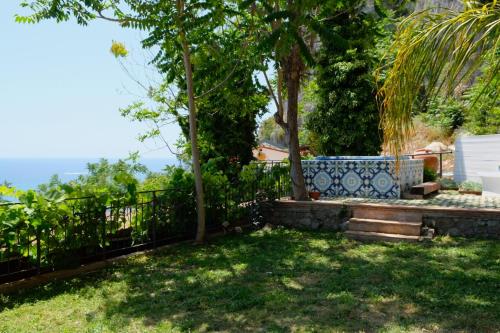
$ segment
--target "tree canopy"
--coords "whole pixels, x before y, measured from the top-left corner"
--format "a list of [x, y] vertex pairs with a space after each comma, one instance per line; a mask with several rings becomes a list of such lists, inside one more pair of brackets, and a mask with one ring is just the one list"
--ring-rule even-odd
[[[459, 84], [469, 79], [483, 64], [489, 51], [498, 56], [500, 40], [500, 4], [495, 1], [476, 2], [464, 1], [464, 11], [446, 10], [437, 13], [430, 10], [414, 13], [400, 23], [392, 48], [396, 53], [394, 60], [390, 63], [385, 81], [379, 92], [385, 143], [391, 153], [399, 155], [404, 148], [407, 139], [412, 133], [412, 110], [423, 84], [426, 88], [425, 93], [430, 99], [439, 94], [450, 95]], [[500, 68], [500, 59], [496, 57], [492, 70], [487, 79], [490, 84]]]
[[374, 48], [379, 35], [374, 15], [364, 13], [361, 8], [354, 6], [346, 10], [340, 11], [330, 19], [326, 21], [325, 26], [329, 26], [336, 34], [322, 38], [317, 64], [315, 68], [316, 72], [318, 102], [314, 111], [307, 116], [306, 127], [311, 133], [314, 142], [310, 143], [320, 155], [376, 155], [380, 152], [381, 142], [381, 134], [379, 130], [379, 115], [376, 100], [376, 86], [373, 72], [376, 62]]

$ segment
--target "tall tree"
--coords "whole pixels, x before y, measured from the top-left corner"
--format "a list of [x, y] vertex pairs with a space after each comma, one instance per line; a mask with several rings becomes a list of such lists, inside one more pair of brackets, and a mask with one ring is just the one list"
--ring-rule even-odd
[[[255, 51], [253, 43], [245, 43], [244, 34], [236, 28], [229, 28], [218, 34], [218, 40], [203, 49], [193, 58], [195, 70], [194, 74], [195, 92], [198, 97], [198, 110], [200, 145], [202, 161], [207, 161], [211, 158], [220, 158], [219, 168], [228, 172], [236, 163], [244, 165], [248, 164], [253, 158], [252, 150], [256, 145], [255, 133], [257, 124], [256, 117], [265, 113], [269, 101], [267, 89], [260, 85], [254, 74], [262, 65], [255, 58]], [[183, 115], [178, 115], [179, 123], [184, 124]], [[184, 130], [184, 135], [189, 132]]]
[[[244, 34], [236, 27], [228, 27], [216, 33], [210, 42], [198, 49], [192, 60], [194, 88], [197, 102], [198, 136], [201, 164], [213, 159], [218, 169], [224, 172], [230, 179], [234, 178], [243, 166], [253, 160], [253, 148], [257, 147], [256, 138], [257, 117], [266, 113], [269, 100], [267, 89], [261, 85], [255, 76], [256, 72], [263, 65], [254, 57], [255, 45], [247, 41]], [[121, 109], [122, 115], [133, 121], [145, 122], [149, 129], [138, 138], [142, 141], [149, 139], [160, 140], [166, 148], [183, 160], [191, 159], [189, 121], [187, 111], [187, 96], [184, 75], [177, 76], [173, 86], [167, 82], [156, 83], [142, 82], [132, 75], [127, 65], [119, 60], [126, 72], [138, 86], [146, 91], [147, 95], [125, 108]], [[174, 151], [162, 136], [162, 128], [176, 120], [182, 131], [182, 136], [177, 143], [178, 150]], [[128, 56], [123, 44], [114, 42], [111, 50], [117, 57]]]
[[325, 155], [375, 155], [379, 153], [381, 148], [381, 133], [379, 129], [379, 114], [377, 108], [375, 79], [373, 72], [376, 63], [375, 54], [375, 45], [379, 35], [374, 15], [364, 13], [362, 5], [364, 1], [345, 1], [349, 7], [332, 14], [324, 23], [330, 29], [338, 33], [332, 38], [322, 38], [316, 71], [318, 102], [316, 109], [309, 114], [306, 120], [306, 127], [314, 138], [314, 146], [318, 153]]
[[412, 133], [412, 109], [419, 94], [422, 85], [426, 85], [426, 97], [432, 98], [438, 94], [451, 94], [456, 86], [468, 79], [485, 61], [485, 55], [491, 52], [497, 55], [492, 70], [488, 75], [486, 86], [492, 83], [500, 68], [499, 52], [500, 40], [500, 3], [496, 1], [464, 1], [463, 11], [447, 10], [436, 13], [428, 10], [411, 15], [400, 24], [392, 48], [397, 50], [394, 60], [390, 63], [385, 82], [379, 91], [385, 144], [391, 153], [400, 155], [405, 146], [406, 140]]
[[321, 15], [329, 10], [335, 1], [307, 0], [257, 0], [253, 1], [243, 1], [241, 5], [249, 9], [249, 33], [257, 39], [262, 40], [261, 47], [263, 51], [263, 62], [269, 61], [276, 69], [276, 92], [272, 86], [270, 80], [266, 77], [267, 84], [276, 106], [275, 121], [284, 129], [289, 148], [290, 172], [292, 183], [293, 195], [296, 200], [307, 200], [308, 196], [303, 175], [299, 145], [298, 124], [298, 112], [299, 94], [302, 81], [309, 69], [314, 63], [313, 53], [315, 53], [318, 34], [321, 30]]
[[74, 16], [79, 24], [87, 25], [89, 21], [97, 18], [118, 23], [122, 26], [145, 30], [149, 34], [143, 42], [144, 47], [158, 47], [158, 52], [153, 61], [164, 74], [172, 81], [181, 70], [184, 74], [188, 103], [192, 162], [195, 179], [198, 220], [196, 242], [203, 242], [205, 238], [205, 211], [199, 149], [197, 141], [197, 126], [196, 105], [193, 80], [192, 55], [199, 48], [209, 41], [215, 31], [227, 22], [225, 2], [221, 0], [214, 0], [207, 2], [202, 2], [194, 0], [115, 0], [108, 1], [102, 0], [35, 0], [31, 2], [23, 1], [20, 5], [33, 9], [34, 15], [17, 17], [18, 22], [33, 23], [48, 19], [54, 19], [58, 21], [65, 21]]

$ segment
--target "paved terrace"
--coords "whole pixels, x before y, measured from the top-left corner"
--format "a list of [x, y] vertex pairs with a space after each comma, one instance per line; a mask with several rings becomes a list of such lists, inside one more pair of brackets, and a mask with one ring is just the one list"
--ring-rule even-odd
[[344, 197], [328, 198], [321, 199], [323, 200], [337, 202], [342, 204], [361, 203], [366, 203], [390, 205], [405, 205], [409, 206], [438, 207], [477, 208], [500, 209], [500, 197], [484, 197], [476, 195], [472, 195], [460, 194], [456, 191], [440, 191], [440, 193], [430, 198], [418, 200], [416, 199], [411, 200], [403, 199], [384, 199], [362, 198], [348, 198]]

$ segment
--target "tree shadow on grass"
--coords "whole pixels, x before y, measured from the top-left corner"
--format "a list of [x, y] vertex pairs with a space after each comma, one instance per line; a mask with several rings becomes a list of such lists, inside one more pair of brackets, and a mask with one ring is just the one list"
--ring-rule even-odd
[[16, 292], [10, 292], [7, 294], [0, 294], [0, 313], [6, 309], [10, 309], [23, 304], [33, 304], [40, 301], [47, 301], [59, 295], [66, 293], [78, 294], [84, 296], [98, 288], [100, 283], [111, 277], [112, 267], [108, 268], [105, 268], [85, 273], [75, 277], [64, 279], [57, 279], [51, 282], [32, 288], [21, 289]]
[[393, 327], [406, 330], [423, 329], [446, 331], [462, 330], [492, 332], [500, 329], [500, 321], [498, 317], [500, 272], [498, 266], [500, 248], [497, 243], [484, 241], [464, 241], [429, 244], [360, 244], [348, 241], [336, 234], [289, 231], [281, 229], [270, 232], [260, 232], [241, 237], [221, 240], [209, 246], [195, 250], [177, 249], [159, 255], [149, 264], [132, 267], [124, 277], [130, 290], [123, 297], [105, 304], [105, 315], [108, 320], [116, 320], [126, 325], [132, 320], [140, 319], [149, 329], [164, 323], [181, 330], [276, 331], [304, 330], [376, 331]]
[[85, 318], [89, 326], [98, 322], [111, 331], [204, 331], [352, 331], [409, 330], [492, 332], [500, 330], [500, 318], [497, 310], [500, 306], [500, 242], [477, 240], [457, 240], [446, 238], [427, 244], [389, 244], [379, 243], [365, 244], [349, 241], [339, 234], [319, 232], [302, 232], [280, 228], [272, 231], [261, 231], [246, 235], [225, 237], [201, 247], [183, 245], [167, 249], [151, 255], [136, 257], [96, 274], [49, 287], [40, 288], [35, 293], [20, 295], [9, 301], [13, 304], [48, 299], [60, 293], [73, 293], [90, 297], [97, 292], [101, 293], [102, 304]]

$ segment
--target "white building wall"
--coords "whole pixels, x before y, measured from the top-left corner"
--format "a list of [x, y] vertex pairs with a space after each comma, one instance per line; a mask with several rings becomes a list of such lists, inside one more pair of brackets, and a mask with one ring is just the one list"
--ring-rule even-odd
[[498, 173], [500, 177], [500, 134], [497, 135], [465, 136], [457, 138], [455, 145], [455, 155], [454, 178], [455, 182], [460, 183], [466, 180], [482, 183], [479, 174], [484, 173]]

